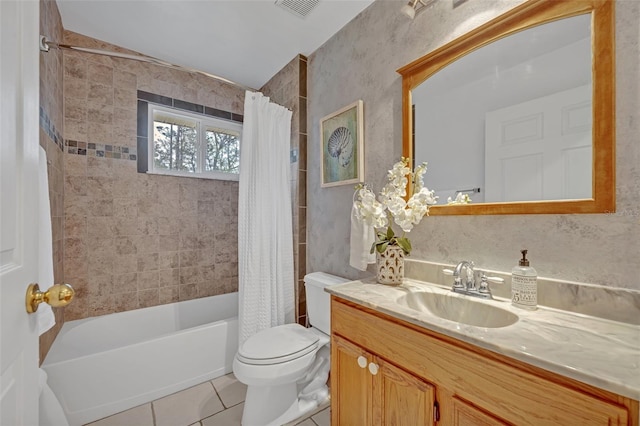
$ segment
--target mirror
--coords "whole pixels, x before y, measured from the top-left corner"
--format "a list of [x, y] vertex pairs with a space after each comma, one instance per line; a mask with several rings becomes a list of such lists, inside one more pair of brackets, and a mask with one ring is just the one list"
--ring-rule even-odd
[[[549, 2], [542, 0], [531, 0], [397, 71], [403, 76], [403, 155], [419, 163], [425, 161], [429, 163], [427, 183], [440, 197], [439, 204], [430, 210], [430, 214], [610, 213], [615, 210], [615, 147], [613, 2], [597, 0], [581, 2]], [[447, 205], [447, 198], [455, 199], [457, 194], [468, 195], [472, 203]]]

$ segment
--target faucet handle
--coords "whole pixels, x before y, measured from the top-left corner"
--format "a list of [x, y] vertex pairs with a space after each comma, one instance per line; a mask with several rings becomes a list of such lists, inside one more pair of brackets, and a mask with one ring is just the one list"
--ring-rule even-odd
[[485, 297], [492, 299], [492, 295], [488, 283], [489, 282], [502, 284], [505, 280], [499, 277], [488, 277], [483, 273], [481, 273], [481, 281], [478, 289], [478, 293], [479, 293]]
[[503, 284], [505, 281], [503, 278], [490, 276], [491, 277], [485, 277], [488, 282], [499, 284]]
[[[465, 289], [465, 285], [462, 282], [461, 278], [459, 277], [455, 277], [453, 287], [453, 289], [461, 290], [459, 289]], [[454, 271], [450, 269], [443, 269], [442, 271], [444, 275], [450, 276], [454, 276]]]

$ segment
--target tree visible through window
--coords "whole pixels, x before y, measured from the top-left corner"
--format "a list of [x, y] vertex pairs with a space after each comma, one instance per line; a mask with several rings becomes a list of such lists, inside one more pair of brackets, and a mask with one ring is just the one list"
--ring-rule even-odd
[[195, 174], [238, 174], [240, 161], [240, 145], [241, 125], [237, 123], [184, 113], [179, 113], [163, 108], [154, 106], [151, 111], [152, 117], [152, 154], [153, 170], [160, 173]]
[[206, 155], [205, 170], [209, 171], [213, 170], [231, 173], [239, 173], [239, 161], [240, 157], [239, 142], [239, 133], [230, 131], [223, 129], [211, 128], [206, 130], [206, 138], [207, 144]]
[[192, 172], [196, 172], [196, 157], [197, 131], [194, 127], [182, 126], [178, 124], [154, 121], [154, 167], [159, 169], [170, 170], [178, 170]]

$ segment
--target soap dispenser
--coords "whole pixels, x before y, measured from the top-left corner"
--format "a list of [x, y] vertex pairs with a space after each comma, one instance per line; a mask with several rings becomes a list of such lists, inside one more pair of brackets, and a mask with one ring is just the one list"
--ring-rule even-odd
[[530, 310], [533, 310], [537, 309], [537, 273], [535, 269], [529, 265], [529, 261], [526, 257], [527, 249], [521, 250], [522, 256], [517, 266], [512, 269], [512, 304], [517, 307]]

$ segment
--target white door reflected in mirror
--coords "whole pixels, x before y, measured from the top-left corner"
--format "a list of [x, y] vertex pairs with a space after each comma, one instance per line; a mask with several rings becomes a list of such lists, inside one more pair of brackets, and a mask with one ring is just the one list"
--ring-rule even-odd
[[[591, 62], [591, 14], [583, 14], [533, 27], [505, 37], [471, 52], [431, 76], [412, 91], [415, 130], [414, 153], [416, 164], [425, 161], [429, 164], [429, 187], [437, 189], [441, 204], [446, 204], [448, 197], [455, 199], [456, 192], [480, 188], [479, 192], [468, 192], [473, 203], [591, 198], [592, 179], [591, 107], [592, 85]], [[576, 97], [567, 98], [566, 92], [571, 92]]]

